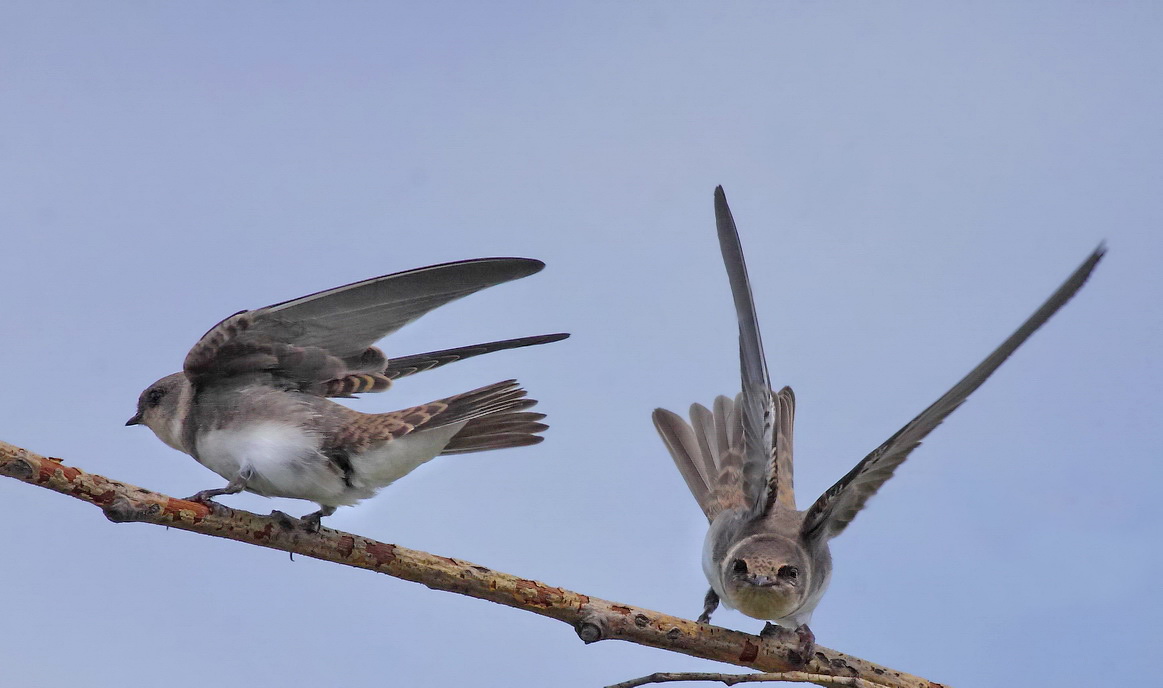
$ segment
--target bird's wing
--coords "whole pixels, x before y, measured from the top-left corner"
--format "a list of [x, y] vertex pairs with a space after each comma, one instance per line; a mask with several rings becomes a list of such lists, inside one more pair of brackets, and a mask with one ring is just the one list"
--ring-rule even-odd
[[493, 352], [560, 341], [571, 336], [566, 333], [557, 333], [490, 342], [388, 359], [375, 347], [369, 347], [365, 353], [366, 365], [349, 365], [347, 373], [340, 377], [328, 380], [316, 391], [323, 396], [330, 397], [353, 397], [358, 394], [380, 392], [390, 388], [394, 380], [430, 370], [450, 363]]
[[480, 355], [499, 351], [560, 341], [569, 337], [567, 332], [518, 338], [485, 343], [389, 359], [383, 374], [388, 378], [393, 380], [433, 369], [450, 363]]
[[188, 353], [183, 369], [193, 383], [250, 374], [262, 374], [283, 378], [299, 388], [324, 393], [318, 386], [352, 373], [382, 372], [387, 359], [371, 344], [431, 310], [485, 288], [536, 273], [545, 266], [541, 261], [519, 258], [488, 258], [441, 264], [374, 278], [231, 316], [210, 329]]
[[[794, 509], [794, 495], [792, 487], [791, 423], [793, 419], [794, 397], [789, 390], [779, 403], [772, 392], [747, 271], [737, 229], [721, 185], [715, 189], [714, 200], [718, 238], [732, 293], [739, 326], [739, 350], [742, 393], [738, 403], [743, 430], [743, 445], [744, 475], [763, 476], [760, 480], [749, 481], [751, 488], [746, 496], [757, 516], [763, 516], [776, 500]], [[780, 423], [780, 404], [790, 410]], [[785, 431], [789, 434], [784, 439], [777, 436]]]
[[1076, 271], [1057, 289], [1041, 307], [981, 363], [940, 398], [863, 459], [846, 475], [823, 494], [806, 512], [801, 532], [806, 540], [830, 539], [842, 532], [870, 498], [904, 461], [912, 450], [996, 370], [1028, 337], [1042, 325], [1081, 288], [1106, 251], [1101, 244]]

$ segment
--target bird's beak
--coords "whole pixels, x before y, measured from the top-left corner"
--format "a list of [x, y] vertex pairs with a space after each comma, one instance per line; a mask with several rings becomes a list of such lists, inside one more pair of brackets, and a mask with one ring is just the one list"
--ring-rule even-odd
[[141, 414], [139, 413], [129, 419], [125, 424], [127, 426], [131, 426], [141, 424], [142, 420]]

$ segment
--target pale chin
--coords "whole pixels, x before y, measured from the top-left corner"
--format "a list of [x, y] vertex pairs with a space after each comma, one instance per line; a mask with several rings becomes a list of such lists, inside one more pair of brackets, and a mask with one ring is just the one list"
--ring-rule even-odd
[[743, 584], [731, 586], [732, 604], [736, 609], [750, 617], [762, 620], [776, 620], [786, 618], [796, 611], [798, 604], [797, 596], [793, 593], [789, 595], [786, 590], [779, 587], [757, 587]]

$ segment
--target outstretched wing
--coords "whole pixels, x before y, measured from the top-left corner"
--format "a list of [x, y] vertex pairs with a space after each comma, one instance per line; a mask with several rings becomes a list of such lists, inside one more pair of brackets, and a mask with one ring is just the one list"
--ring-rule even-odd
[[[789, 408], [785, 415], [786, 424], [777, 422], [778, 412], [769, 379], [754, 302], [738, 233], [723, 190], [720, 185], [715, 191], [715, 210], [718, 238], [734, 301], [739, 327], [739, 348], [742, 391], [739, 410], [743, 429], [745, 475], [761, 475], [764, 479], [754, 482], [755, 489], [746, 495], [757, 515], [764, 515], [775, 501], [794, 508], [790, 427], [794, 397], [789, 392], [781, 402]], [[787, 431], [787, 438], [779, 439], [777, 434]]]
[[374, 278], [231, 316], [208, 331], [187, 355], [183, 369], [190, 380], [198, 385], [211, 380], [251, 374], [277, 377], [296, 387], [321, 393], [320, 385], [356, 373], [382, 373], [387, 362], [382, 353], [370, 345], [435, 308], [488, 287], [536, 273], [545, 266], [541, 261], [519, 258], [488, 258], [441, 264]]
[[826, 539], [834, 537], [843, 531], [869, 499], [905, 460], [911, 451], [997, 369], [1023, 342], [1069, 300], [1083, 285], [1106, 251], [1101, 244], [1037, 311], [981, 363], [940, 398], [857, 464], [852, 470], [823, 494], [807, 511], [802, 527], [804, 539]]

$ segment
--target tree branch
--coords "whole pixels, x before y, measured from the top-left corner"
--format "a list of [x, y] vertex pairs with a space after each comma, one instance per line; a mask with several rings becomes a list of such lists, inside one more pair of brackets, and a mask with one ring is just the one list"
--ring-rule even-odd
[[824, 686], [850, 688], [873, 688], [878, 685], [854, 676], [841, 677], [807, 673], [802, 671], [787, 672], [744, 674], [730, 674], [707, 672], [661, 672], [611, 685], [605, 688], [638, 688], [645, 685], [656, 683], [705, 681], [722, 683], [728, 686], [744, 683], [773, 682], [808, 682]]
[[615, 639], [768, 672], [786, 672], [826, 686], [851, 685], [891, 688], [941, 688], [937, 684], [819, 646], [807, 665], [795, 666], [786, 659], [794, 647], [743, 633], [589, 596], [496, 571], [468, 562], [413, 550], [324, 527], [316, 534], [288, 526], [278, 519], [218, 505], [210, 506], [178, 499], [64, 465], [59, 459], [47, 458], [0, 441], [0, 473], [99, 506], [110, 521], [150, 523], [233, 540], [378, 572], [422, 584], [430, 588], [453, 592], [536, 613], [570, 624], [585, 643]]

